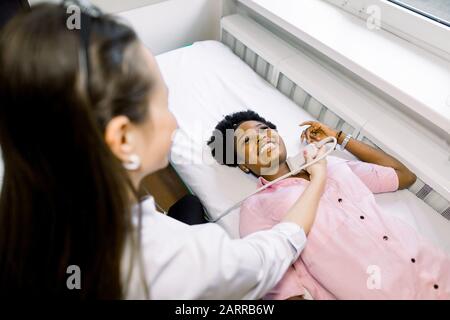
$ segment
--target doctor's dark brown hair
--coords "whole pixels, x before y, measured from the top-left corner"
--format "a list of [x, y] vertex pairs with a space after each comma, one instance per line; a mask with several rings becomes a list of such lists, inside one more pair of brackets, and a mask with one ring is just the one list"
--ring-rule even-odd
[[[6, 25], [0, 36], [0, 140], [5, 168], [3, 187], [0, 198], [0, 296], [19, 297], [94, 299], [124, 298], [126, 288], [122, 284], [121, 264], [125, 243], [133, 232], [130, 213], [130, 194], [136, 194], [125, 170], [104, 141], [105, 126], [115, 116], [124, 115], [137, 124], [148, 116], [148, 100], [152, 85], [150, 72], [139, 50], [139, 43], [132, 29], [107, 16], [91, 17], [89, 51], [89, 78], [80, 66], [80, 30], [70, 30], [65, 26], [68, 15], [64, 6], [45, 4], [33, 7], [30, 12], [19, 14]], [[81, 274], [81, 289], [69, 290], [66, 283], [69, 276], [66, 269], [72, 265], [80, 266]]]

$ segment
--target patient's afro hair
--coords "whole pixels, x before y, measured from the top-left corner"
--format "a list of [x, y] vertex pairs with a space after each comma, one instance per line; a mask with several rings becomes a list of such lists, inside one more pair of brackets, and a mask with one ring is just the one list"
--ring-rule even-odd
[[[234, 146], [234, 139], [225, 139], [227, 130], [236, 130], [242, 122], [251, 121], [257, 121], [263, 123], [272, 129], [276, 130], [276, 126], [272, 123], [268, 121], [255, 112], [251, 110], [244, 111], [238, 112], [228, 115], [221, 121], [216, 126], [213, 134], [207, 143], [207, 144], [211, 149], [211, 153], [218, 163], [233, 167], [237, 167], [237, 156], [235, 152], [234, 153], [232, 163], [230, 160], [226, 161], [227, 157], [226, 150], [235, 150]], [[215, 140], [218, 133], [223, 137], [221, 140], [221, 145], [217, 145], [217, 143], [213, 143]], [[216, 148], [222, 148], [222, 152], [216, 152]], [[233, 145], [228, 146], [228, 149], [226, 143], [233, 143]]]

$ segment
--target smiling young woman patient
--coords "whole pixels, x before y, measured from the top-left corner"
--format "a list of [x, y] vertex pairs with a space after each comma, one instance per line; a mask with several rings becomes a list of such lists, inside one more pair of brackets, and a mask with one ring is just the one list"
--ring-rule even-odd
[[[308, 242], [299, 259], [292, 265], [279, 283], [265, 298], [286, 299], [307, 294], [317, 299], [450, 299], [450, 260], [448, 256], [421, 236], [407, 224], [384, 212], [376, 203], [373, 193], [391, 192], [409, 187], [416, 179], [415, 175], [396, 158], [349, 137], [345, 148], [360, 161], [348, 161], [334, 157], [328, 157], [325, 189], [321, 196], [315, 221], [308, 236]], [[209, 143], [213, 155], [219, 163], [239, 168], [258, 177], [258, 187], [289, 172], [286, 162], [287, 154], [283, 139], [279, 136], [275, 125], [252, 111], [243, 111], [226, 116], [218, 125]], [[244, 237], [258, 231], [268, 229], [283, 219], [294, 202], [310, 185], [311, 176], [306, 170], [294, 177], [283, 180], [246, 200], [241, 206], [240, 217], [240, 234]], [[329, 136], [337, 137], [339, 145], [346, 139], [346, 135], [335, 131], [320, 122], [309, 121], [301, 124], [310, 126], [299, 138], [310, 143], [317, 142]], [[224, 134], [228, 129], [234, 132], [234, 139], [216, 141], [217, 133]], [[277, 163], [278, 170], [267, 171], [268, 163]], [[226, 153], [230, 151], [235, 153], [231, 156]]]

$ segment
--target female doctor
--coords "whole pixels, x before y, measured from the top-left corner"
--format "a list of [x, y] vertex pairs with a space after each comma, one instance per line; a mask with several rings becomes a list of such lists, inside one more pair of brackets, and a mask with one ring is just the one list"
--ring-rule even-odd
[[44, 4], [13, 18], [0, 35], [0, 138], [5, 164], [5, 176], [0, 201], [0, 295], [12, 297], [58, 297], [82, 299], [102, 298], [163, 299], [259, 299], [274, 286], [301, 252], [312, 224], [325, 181], [325, 160], [308, 168], [312, 182], [293, 207], [283, 222], [270, 229], [239, 240], [231, 240], [221, 227], [215, 224], [189, 226], [157, 212], [152, 197], [139, 203], [136, 191], [143, 177], [166, 166], [173, 133], [176, 129], [176, 121], [168, 109], [168, 91], [154, 58], [144, 47], [130, 28], [95, 11], [81, 13], [81, 30], [67, 28], [67, 9], [60, 5]]

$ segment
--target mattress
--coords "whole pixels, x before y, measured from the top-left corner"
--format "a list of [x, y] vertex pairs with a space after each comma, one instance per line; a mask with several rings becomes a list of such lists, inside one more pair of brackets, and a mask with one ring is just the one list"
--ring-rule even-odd
[[[224, 116], [233, 112], [251, 109], [277, 125], [280, 134], [284, 139], [289, 154], [296, 154], [301, 146], [299, 123], [313, 119], [311, 115], [299, 107], [258, 75], [228, 48], [220, 42], [212, 41], [204, 41], [157, 56], [157, 60], [169, 89], [169, 108], [178, 120], [179, 129], [173, 140], [170, 161], [181, 178], [195, 195], [199, 197], [211, 217], [216, 217], [243, 197], [256, 189], [256, 178], [243, 172], [238, 169], [220, 165], [214, 160], [206, 143], [216, 125]], [[450, 222], [437, 213], [430, 207], [407, 190], [403, 190], [394, 193], [375, 195], [376, 199], [386, 214], [391, 214], [399, 217], [437, 245], [450, 253]], [[234, 238], [238, 238], [239, 216], [239, 208], [218, 222]], [[349, 153], [336, 151], [334, 156], [353, 158]]]

